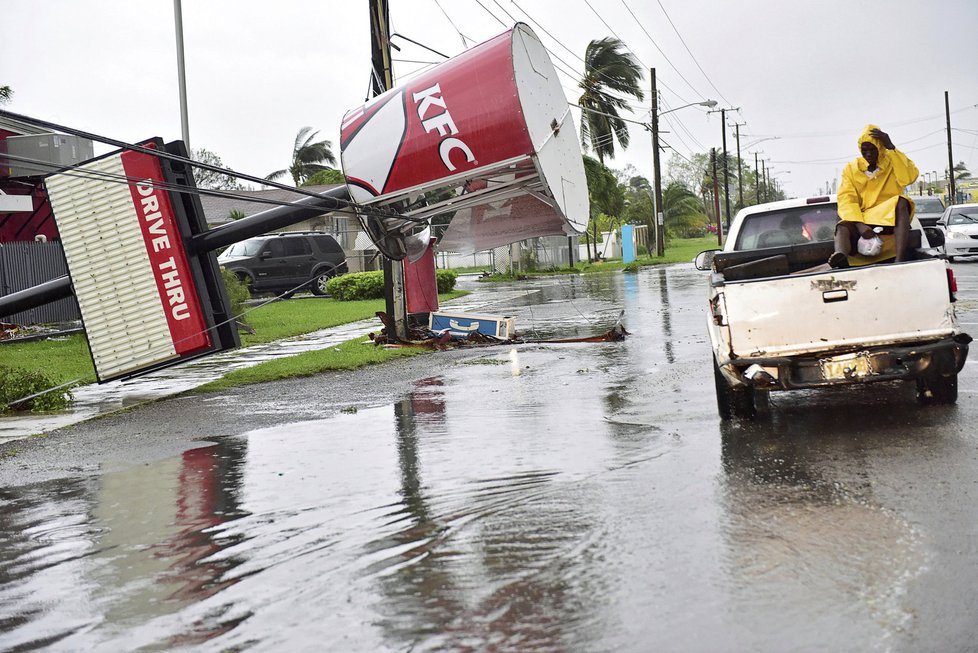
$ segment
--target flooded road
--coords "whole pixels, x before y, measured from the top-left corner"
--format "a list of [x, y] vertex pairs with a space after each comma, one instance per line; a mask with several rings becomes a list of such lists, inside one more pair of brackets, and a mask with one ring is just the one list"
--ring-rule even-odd
[[[525, 345], [434, 354], [412, 368], [392, 397], [376, 392], [377, 370], [169, 401], [49, 436], [77, 442], [88, 434], [193, 432], [208, 440], [178, 455], [85, 467], [42, 482], [6, 486], [0, 494], [0, 650], [590, 651], [971, 651], [978, 625], [978, 439], [975, 432], [978, 367], [969, 362], [961, 376], [957, 407], [917, 406], [912, 386], [880, 384], [831, 393], [806, 392], [774, 396], [754, 423], [719, 423], [704, 319], [705, 279], [687, 265], [622, 274], [546, 279], [480, 289], [482, 311], [512, 315], [522, 336], [543, 339], [596, 335], [611, 327], [623, 309], [630, 337], [621, 343]], [[978, 264], [960, 263], [961, 321], [978, 323]], [[0, 466], [28, 465], [33, 452], [0, 461]]]

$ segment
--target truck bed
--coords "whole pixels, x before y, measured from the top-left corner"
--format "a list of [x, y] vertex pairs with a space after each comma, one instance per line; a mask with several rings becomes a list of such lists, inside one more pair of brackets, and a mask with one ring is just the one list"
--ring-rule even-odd
[[[954, 313], [950, 307], [945, 262], [936, 258], [893, 264], [878, 265], [737, 281], [726, 280], [718, 290], [722, 297], [724, 328], [728, 330], [731, 354], [734, 358], [796, 355], [886, 344], [927, 342], [954, 335]], [[788, 268], [792, 266], [790, 253], [779, 255], [788, 258]]]

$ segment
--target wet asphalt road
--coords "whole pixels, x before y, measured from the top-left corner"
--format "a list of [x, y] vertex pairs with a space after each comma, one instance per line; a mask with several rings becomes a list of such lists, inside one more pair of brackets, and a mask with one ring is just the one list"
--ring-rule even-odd
[[[612, 326], [622, 309], [631, 336], [622, 343], [526, 345], [446, 352], [363, 370], [165, 401], [18, 443], [17, 454], [0, 461], [0, 649], [100, 650], [571, 651], [974, 651], [978, 624], [978, 438], [975, 425], [978, 366], [965, 365], [955, 407], [918, 406], [909, 385], [878, 384], [840, 391], [776, 395], [754, 423], [721, 424], [715, 411], [709, 346], [704, 326], [705, 279], [687, 265], [638, 273], [550, 279], [480, 289], [499, 294], [495, 312], [514, 315], [522, 336], [543, 339], [595, 335]], [[959, 318], [978, 334], [978, 261], [955, 263], [960, 285]]]

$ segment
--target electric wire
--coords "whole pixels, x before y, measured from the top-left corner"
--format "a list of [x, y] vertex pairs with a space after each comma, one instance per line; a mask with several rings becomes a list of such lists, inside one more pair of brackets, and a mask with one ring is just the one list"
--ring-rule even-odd
[[[322, 199], [322, 195], [297, 187], [293, 187], [232, 170], [192, 160], [192, 159], [156, 149], [130, 143], [61, 125], [48, 121], [18, 114], [0, 109], [0, 117], [6, 117], [33, 125], [76, 136], [125, 150], [132, 151], [164, 159], [253, 182], [262, 185], [268, 186], [300, 195]], [[359, 210], [363, 207], [352, 201], [330, 198], [338, 203], [354, 210]]]
[[463, 49], [469, 48], [468, 47], [467, 41], [471, 40], [475, 42], [474, 40], [470, 39], [463, 34], [449, 15], [439, 2], [438, 0], [434, 0], [434, 2], [444, 15], [448, 21], [458, 34], [462, 40]]
[[[409, 216], [394, 215], [366, 207], [349, 200], [326, 198], [317, 193], [297, 187], [292, 187], [231, 170], [195, 161], [191, 159], [152, 148], [131, 144], [38, 119], [0, 110], [0, 116], [6, 116], [39, 126], [70, 134], [123, 149], [177, 162], [225, 175], [231, 176], [293, 193], [318, 199], [326, 199], [337, 202], [344, 209], [348, 209], [370, 217], [385, 218], [395, 217], [410, 221], [423, 221]], [[169, 184], [156, 180], [153, 187], [164, 187], [181, 192], [188, 192], [251, 201], [262, 202], [262, 200], [231, 194], [226, 191], [216, 191], [187, 185]], [[132, 184], [143, 179], [134, 180], [128, 177], [117, 176], [119, 183]], [[112, 175], [101, 171], [93, 171], [87, 168], [84, 174], [103, 175]], [[275, 201], [264, 201], [267, 203], [288, 206], [291, 202]], [[8, 153], [7, 158], [16, 158]], [[70, 176], [74, 173], [63, 171]], [[61, 169], [57, 165], [51, 169]]]
[[[727, 99], [712, 81], [693, 54], [688, 45], [662, 4], [661, 0], [656, 0], [660, 8], [680, 40], [689, 55], [712, 88], [717, 92], [720, 98], [730, 106], [734, 104]], [[622, 0], [627, 10], [629, 5]], [[641, 26], [641, 22], [636, 18], [636, 22]], [[631, 10], [628, 11], [635, 17]]]

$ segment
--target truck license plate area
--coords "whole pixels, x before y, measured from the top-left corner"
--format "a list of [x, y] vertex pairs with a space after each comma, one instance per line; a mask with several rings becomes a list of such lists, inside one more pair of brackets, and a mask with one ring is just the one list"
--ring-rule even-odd
[[875, 374], [868, 352], [860, 352], [853, 354], [842, 355], [818, 360], [824, 380], [835, 380], [859, 378]]

